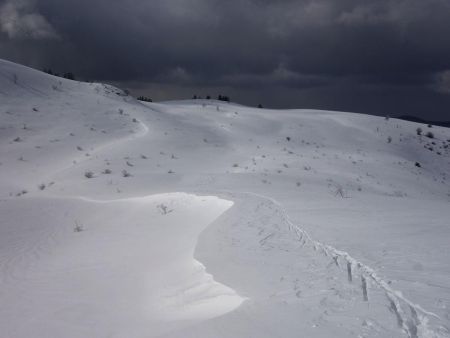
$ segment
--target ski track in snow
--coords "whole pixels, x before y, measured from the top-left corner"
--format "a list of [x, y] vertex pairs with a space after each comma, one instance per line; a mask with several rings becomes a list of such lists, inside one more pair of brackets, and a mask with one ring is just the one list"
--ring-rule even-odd
[[[358, 274], [371, 282], [379, 288], [383, 290], [391, 305], [391, 309], [398, 319], [399, 324], [402, 328], [409, 338], [432, 337], [449, 337], [449, 331], [443, 326], [438, 327], [440, 332], [436, 332], [428, 326], [429, 316], [442, 321], [439, 316], [422, 308], [419, 304], [416, 304], [404, 297], [400, 291], [392, 289], [387, 281], [379, 276], [373, 269], [354, 258], [348, 253], [337, 249], [314, 239], [304, 230], [293, 223], [280, 203], [269, 197], [250, 192], [242, 192], [238, 193], [228, 192], [223, 192], [218, 195], [223, 195], [231, 197], [238, 195], [245, 196], [248, 198], [255, 198], [264, 200], [273, 207], [285, 222], [288, 227], [295, 235], [298, 241], [304, 246], [309, 244], [318, 254], [321, 253], [330, 258], [331, 261], [341, 268], [343, 263], [345, 268], [350, 267], [352, 276]], [[270, 234], [263, 239], [264, 240], [274, 235]]]

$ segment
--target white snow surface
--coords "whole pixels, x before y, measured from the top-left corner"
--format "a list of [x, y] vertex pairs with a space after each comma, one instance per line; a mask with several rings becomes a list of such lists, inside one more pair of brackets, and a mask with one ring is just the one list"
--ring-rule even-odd
[[308, 337], [450, 337], [450, 129], [360, 114], [311, 110], [265, 110], [210, 100], [177, 101], [145, 104], [108, 85], [65, 80], [0, 59], [0, 337], [7, 337]]

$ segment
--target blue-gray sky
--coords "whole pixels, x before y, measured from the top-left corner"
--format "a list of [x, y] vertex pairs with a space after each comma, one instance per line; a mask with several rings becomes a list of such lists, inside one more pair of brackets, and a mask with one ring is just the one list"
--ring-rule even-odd
[[450, 0], [169, 0], [0, 0], [0, 57], [41, 69], [49, 67], [59, 72], [73, 71], [79, 78], [113, 83], [138, 95], [146, 95], [157, 100], [187, 98], [195, 94], [216, 96], [220, 93], [230, 96], [235, 101], [252, 105], [260, 103], [267, 107], [332, 109], [386, 115], [414, 115], [429, 119], [450, 120]]

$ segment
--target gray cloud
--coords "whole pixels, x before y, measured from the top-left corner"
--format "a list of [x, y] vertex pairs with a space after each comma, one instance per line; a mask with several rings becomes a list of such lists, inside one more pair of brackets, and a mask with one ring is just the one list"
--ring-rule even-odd
[[[256, 104], [261, 102], [268, 106], [313, 106], [317, 108], [355, 110], [362, 111], [366, 102], [367, 112], [383, 114], [387, 112], [412, 113], [450, 119], [446, 112], [450, 99], [448, 73], [450, 66], [450, 2], [446, 0], [246, 0], [221, 1], [217, 0], [124, 0], [120, 1], [94, 0], [35, 0], [33, 7], [19, 7], [19, 17], [37, 15], [52, 28], [47, 31], [61, 36], [59, 40], [46, 40], [31, 47], [25, 43], [5, 41], [12, 36], [3, 27], [4, 36], [0, 36], [0, 57], [6, 57], [42, 67], [51, 67], [61, 71], [71, 70], [83, 78], [117, 83], [143, 94], [165, 98], [202, 91], [212, 94], [220, 90], [247, 103]], [[28, 23], [25, 36], [46, 36]], [[423, 101], [433, 108], [425, 111]], [[352, 93], [359, 95], [358, 99], [351, 99]], [[5, 23], [12, 15], [6, 15]]]
[[58, 35], [54, 29], [42, 15], [34, 12], [34, 3], [30, 0], [14, 0], [2, 4], [0, 8], [0, 30], [4, 33], [6, 33], [9, 39], [53, 39], [58, 38]]

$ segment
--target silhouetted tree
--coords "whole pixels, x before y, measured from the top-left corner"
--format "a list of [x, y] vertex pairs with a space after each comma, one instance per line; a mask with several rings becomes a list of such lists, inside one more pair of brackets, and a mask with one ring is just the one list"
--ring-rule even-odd
[[219, 94], [218, 97], [218, 99], [219, 101], [230, 102], [230, 98], [227, 96], [223, 96]]
[[[75, 80], [75, 75], [71, 72], [67, 72], [63, 74], [62, 77], [71, 80]], [[47, 74], [55, 76], [60, 77], [60, 74], [56, 72], [53, 72], [51, 68], [46, 69], [45, 67], [43, 70]]]
[[69, 72], [67, 73], [66, 73], [62, 76], [65, 78], [71, 80], [75, 80], [75, 77], [73, 73]]
[[138, 99], [139, 101], [148, 102], [153, 102], [152, 99], [144, 96], [139, 96]]

